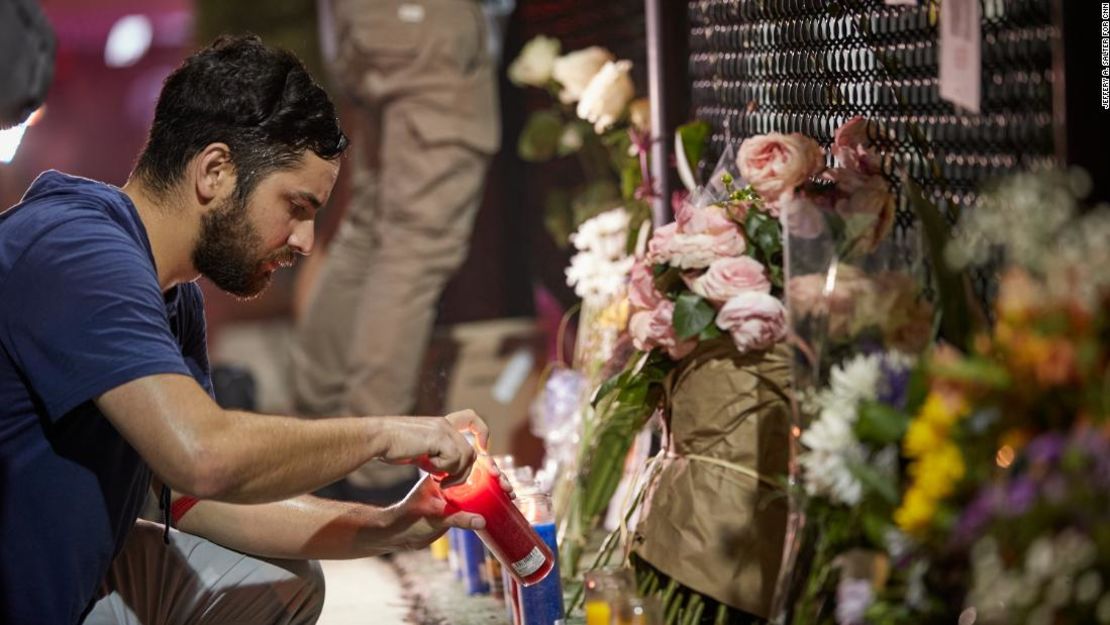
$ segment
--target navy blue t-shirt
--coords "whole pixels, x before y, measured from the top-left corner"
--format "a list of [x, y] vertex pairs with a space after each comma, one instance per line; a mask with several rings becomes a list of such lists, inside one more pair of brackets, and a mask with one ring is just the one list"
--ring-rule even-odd
[[0, 215], [0, 624], [78, 624], [96, 597], [100, 583], [138, 515], [150, 486], [150, 469], [91, 401], [114, 387], [148, 375], [173, 373], [193, 376], [211, 393], [201, 292], [193, 282], [161, 292], [146, 231], [130, 199], [116, 187], [49, 170], [34, 182], [20, 203]]

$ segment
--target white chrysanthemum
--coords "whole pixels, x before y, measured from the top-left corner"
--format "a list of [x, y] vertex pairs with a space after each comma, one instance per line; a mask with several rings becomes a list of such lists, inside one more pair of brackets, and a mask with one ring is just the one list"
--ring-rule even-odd
[[606, 299], [619, 294], [626, 284], [634, 259], [626, 253], [630, 216], [624, 208], [618, 208], [600, 214], [584, 222], [570, 238], [579, 253], [572, 257], [570, 266], [566, 270], [568, 285], [574, 287], [577, 295], [584, 299]]
[[570, 236], [570, 240], [577, 250], [590, 253], [615, 261], [627, 256], [627, 245], [630, 217], [627, 211], [623, 208], [617, 208], [600, 214], [582, 223], [576, 232]]
[[862, 495], [862, 486], [849, 469], [850, 464], [863, 462], [863, 452], [852, 430], [852, 420], [847, 419], [838, 411], [825, 411], [801, 436], [800, 441], [809, 450], [799, 455], [799, 462], [804, 469], [805, 488], [810, 495], [826, 496], [835, 502], [850, 505], [858, 503]]
[[881, 373], [880, 365], [882, 358], [881, 354], [857, 355], [843, 364], [833, 366], [830, 373], [830, 389], [833, 395], [846, 403], [855, 404], [862, 400], [871, 400], [876, 397]]
[[866, 452], [856, 437], [853, 429], [858, 417], [859, 402], [875, 400], [878, 394], [884, 359], [892, 366], [909, 366], [913, 359], [892, 352], [888, 354], [858, 355], [841, 364], [833, 366], [830, 373], [830, 385], [809, 400], [811, 408], [818, 412], [818, 417], [802, 435], [799, 440], [806, 449], [798, 459], [804, 470], [804, 484], [809, 495], [828, 497], [832, 502], [850, 505], [858, 504], [862, 496], [862, 485], [850, 470], [850, 465], [866, 463]]
[[581, 252], [571, 258], [571, 265], [566, 269], [567, 283], [574, 288], [577, 295], [584, 299], [607, 299], [620, 293], [627, 281], [634, 259], [629, 256], [614, 262], [591, 252]]

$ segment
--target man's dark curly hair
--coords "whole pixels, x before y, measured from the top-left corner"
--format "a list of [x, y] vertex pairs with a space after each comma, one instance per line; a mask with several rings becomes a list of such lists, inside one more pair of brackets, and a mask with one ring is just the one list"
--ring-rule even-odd
[[190, 56], [165, 80], [146, 145], [137, 162], [136, 172], [156, 193], [164, 193], [181, 178], [188, 161], [211, 143], [222, 142], [229, 146], [231, 160], [236, 169], [238, 198], [244, 202], [259, 180], [271, 172], [292, 166], [306, 149], [327, 160], [338, 158], [349, 144], [339, 125], [334, 106], [323, 89], [314, 82], [301, 62], [290, 52], [267, 46], [256, 36], [219, 37], [208, 47]]

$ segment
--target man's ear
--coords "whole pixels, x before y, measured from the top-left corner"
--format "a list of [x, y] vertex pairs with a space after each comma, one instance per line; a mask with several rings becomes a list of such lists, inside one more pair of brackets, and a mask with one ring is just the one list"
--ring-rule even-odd
[[227, 144], [218, 142], [208, 145], [194, 157], [190, 166], [197, 201], [203, 206], [207, 206], [215, 199], [229, 196], [234, 191], [236, 180], [235, 171], [230, 156], [230, 149]]

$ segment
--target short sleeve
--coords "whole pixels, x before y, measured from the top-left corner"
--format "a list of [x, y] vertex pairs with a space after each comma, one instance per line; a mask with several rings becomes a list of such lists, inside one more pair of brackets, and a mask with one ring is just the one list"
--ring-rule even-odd
[[0, 339], [53, 421], [59, 419], [75, 407], [125, 383], [149, 375], [169, 373], [192, 374], [170, 329], [164, 300], [151, 259], [145, 249], [109, 219], [83, 218], [62, 223], [40, 237], [11, 268], [0, 294], [5, 303], [0, 314]]
[[202, 387], [214, 398], [211, 370], [207, 349], [206, 323], [204, 315], [204, 302], [202, 290], [196, 283], [188, 283], [180, 286], [181, 292], [179, 316], [179, 328], [177, 332], [185, 361], [193, 376]]

